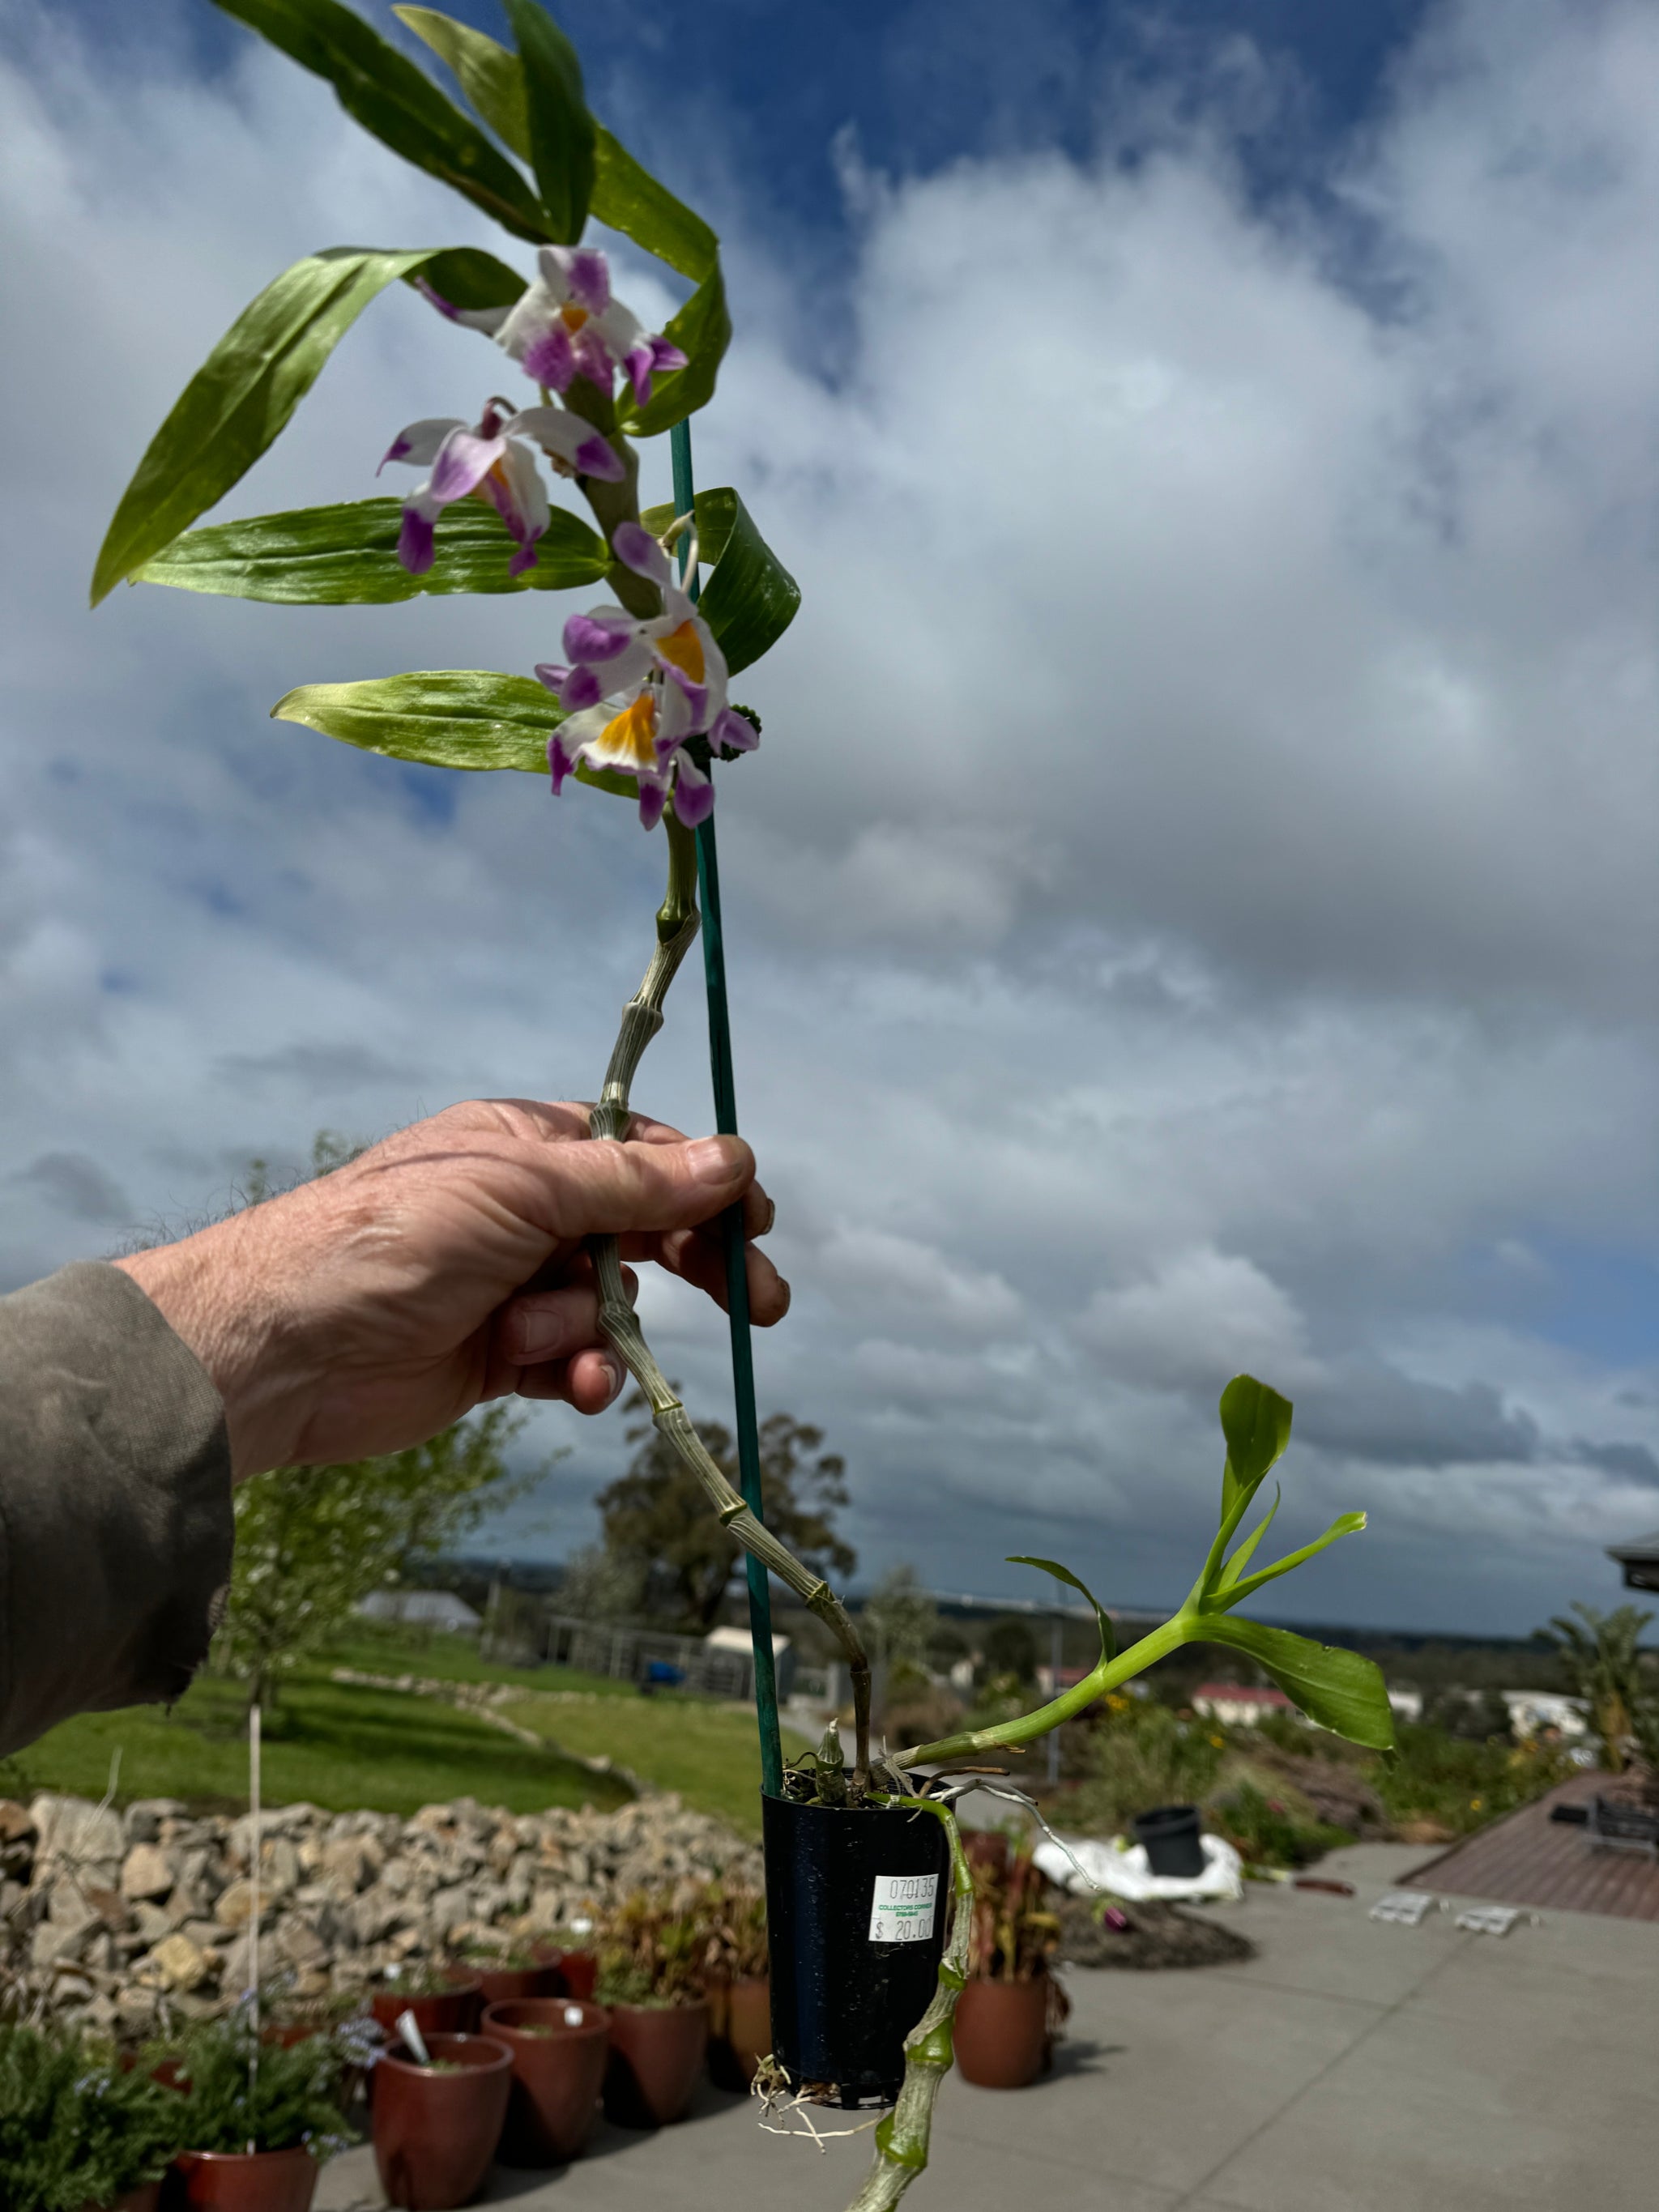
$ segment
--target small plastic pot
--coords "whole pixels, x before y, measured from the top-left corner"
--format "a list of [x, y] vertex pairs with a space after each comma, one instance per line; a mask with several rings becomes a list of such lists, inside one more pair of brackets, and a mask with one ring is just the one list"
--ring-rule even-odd
[[485, 2010], [495, 2004], [556, 1996], [558, 1993], [556, 1966], [538, 1964], [526, 1967], [478, 1967], [474, 1970], [480, 1986], [482, 2008]]
[[501, 2135], [512, 2081], [512, 2054], [501, 2041], [469, 2035], [434, 2033], [425, 2038], [433, 2060], [459, 2069], [444, 2073], [397, 2057], [383, 2056], [374, 2070], [373, 2138], [380, 2182], [389, 2203], [415, 2212], [448, 2212], [470, 2202], [484, 2182]]
[[843, 2106], [894, 2100], [902, 2081], [904, 2038], [923, 2014], [934, 1992], [950, 1910], [949, 1849], [942, 1823], [929, 1815], [894, 1808], [841, 1809], [763, 1797], [763, 1817], [771, 1975], [772, 2054], [793, 2082], [835, 2082]]
[[718, 1994], [711, 1990], [711, 2032], [708, 2057], [710, 2075], [719, 2087], [743, 2092], [752, 2084], [761, 2058], [769, 2054], [772, 2045], [769, 1976], [740, 1978], [722, 1985]]
[[370, 1993], [371, 2014], [395, 2045], [398, 2037], [397, 2021], [404, 2011], [412, 2012], [422, 2036], [428, 2040], [434, 2034], [470, 2034], [476, 2031], [483, 2001], [481, 1981], [475, 1974], [456, 1978], [447, 1990], [414, 1995], [401, 1992], [395, 1983], [389, 1983]]
[[997, 2090], [1028, 2087], [1043, 2070], [1048, 2057], [1049, 1984], [1046, 1973], [1025, 1980], [969, 1979], [960, 1992], [954, 2020], [953, 2045], [956, 2063], [966, 2081]]
[[653, 2007], [621, 2004], [610, 2008], [611, 2046], [603, 2087], [605, 2116], [620, 2126], [638, 2129], [656, 2128], [684, 2119], [703, 2069], [708, 2039], [708, 2006], [702, 2002]]
[[503, 2163], [524, 2167], [567, 2163], [583, 2150], [597, 2117], [609, 2051], [610, 2023], [605, 2008], [559, 1996], [501, 2002], [485, 2008], [484, 2033], [506, 2045], [512, 2055], [512, 2087], [497, 2155]]
[[320, 2170], [307, 2148], [300, 2144], [286, 2149], [250, 2153], [182, 2152], [174, 2161], [174, 2179], [169, 2188], [169, 2204], [195, 2212], [309, 2212]]
[[1149, 1869], [1155, 1876], [1193, 1880], [1205, 1873], [1206, 1863], [1201, 1846], [1201, 1827], [1199, 1809], [1192, 1805], [1157, 1808], [1134, 1819], [1132, 1825], [1137, 1839], [1146, 1850]]

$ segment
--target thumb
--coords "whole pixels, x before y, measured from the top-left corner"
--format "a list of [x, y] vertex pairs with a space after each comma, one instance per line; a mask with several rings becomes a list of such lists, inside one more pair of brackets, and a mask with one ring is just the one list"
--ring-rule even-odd
[[716, 1136], [672, 1143], [599, 1139], [554, 1145], [544, 1157], [555, 1235], [563, 1238], [690, 1227], [715, 1216], [738, 1199], [755, 1178], [755, 1161], [749, 1146], [737, 1136]]

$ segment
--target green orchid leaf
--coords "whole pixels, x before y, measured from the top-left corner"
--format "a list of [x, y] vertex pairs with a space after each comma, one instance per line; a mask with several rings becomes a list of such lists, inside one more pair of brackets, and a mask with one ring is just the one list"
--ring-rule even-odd
[[1282, 1491], [1276, 1486], [1274, 1502], [1265, 1517], [1243, 1542], [1224, 1565], [1217, 1581], [1216, 1589], [1223, 1592], [1231, 1587], [1237, 1581], [1277, 1515], [1282, 1498]]
[[1223, 1583], [1225, 1603], [1231, 1607], [1264, 1585], [1294, 1570], [1343, 1537], [1364, 1531], [1367, 1524], [1364, 1512], [1349, 1512], [1340, 1516], [1319, 1538], [1249, 1577]]
[[[1115, 1630], [1107, 1612], [1081, 1579], [1060, 1563], [1034, 1555], [1009, 1555], [1008, 1563], [1028, 1565], [1048, 1573], [1064, 1583], [1078, 1590], [1087, 1601], [1095, 1613], [1101, 1638], [1103, 1660], [1109, 1661], [1115, 1656], [1116, 1644]], [[1053, 1694], [1058, 1694], [1060, 1686], [1055, 1683]]]
[[526, 289], [526, 280], [520, 273], [488, 252], [472, 247], [443, 250], [431, 256], [423, 269], [409, 274], [404, 281], [415, 286], [422, 277], [445, 301], [457, 307], [469, 310], [514, 305]]
[[525, 179], [471, 120], [463, 114], [416, 65], [338, 0], [215, 0], [216, 5], [332, 85], [341, 105], [362, 127], [416, 167], [448, 184], [515, 235], [537, 241], [549, 236], [546, 217]]
[[718, 234], [661, 184], [602, 125], [597, 127], [597, 168], [591, 212], [596, 219], [619, 231], [693, 281], [700, 284], [715, 273], [718, 267]]
[[595, 125], [586, 106], [580, 62], [571, 42], [537, 0], [505, 0], [523, 74], [531, 161], [553, 239], [568, 246], [580, 240], [592, 198], [595, 169]]
[[685, 369], [658, 374], [653, 380], [652, 397], [643, 409], [638, 408], [629, 394], [626, 406], [618, 410], [618, 421], [636, 439], [662, 434], [706, 404], [714, 393], [720, 364], [732, 335], [722, 277], [717, 266], [667, 325], [663, 334], [688, 356]]
[[1293, 1407], [1279, 1393], [1246, 1374], [1235, 1376], [1222, 1393], [1219, 1403], [1220, 1419], [1228, 1449], [1224, 1479], [1222, 1521], [1237, 1520], [1268, 1471], [1289, 1446]]
[[309, 256], [282, 274], [244, 311], [191, 380], [152, 441], [120, 501], [98, 557], [90, 594], [94, 606], [216, 502], [275, 441], [346, 330], [390, 282], [413, 274], [441, 257], [441, 250], [389, 251], [341, 247]]
[[440, 11], [422, 6], [395, 5], [392, 12], [447, 64], [475, 112], [514, 154], [527, 161], [531, 159], [530, 131], [523, 71], [518, 57], [483, 33]]
[[410, 574], [396, 556], [403, 509], [396, 498], [383, 498], [254, 517], [186, 532], [135, 573], [135, 580], [202, 592], [290, 605], [395, 604], [420, 595], [488, 594], [581, 587], [596, 583], [605, 572], [609, 550], [597, 532], [568, 510], [553, 509], [535, 566], [515, 578], [508, 571], [517, 544], [494, 511], [470, 499], [447, 507], [435, 521], [434, 564], [424, 574]]
[[734, 491], [725, 494], [731, 500], [731, 520], [719, 561], [702, 596], [699, 609], [720, 647], [732, 674], [751, 665], [770, 648], [793, 620], [800, 603], [799, 587], [759, 533], [740, 497]]
[[[595, 124], [595, 170], [590, 212], [593, 218], [622, 233], [696, 283], [703, 282], [718, 264], [718, 237], [711, 228], [657, 180], [605, 126]], [[485, 34], [433, 9], [398, 5], [392, 11], [447, 64], [476, 112], [514, 153], [531, 159], [530, 131], [523, 73], [518, 57]]]
[[1361, 1745], [1385, 1752], [1395, 1746], [1394, 1724], [1382, 1674], [1374, 1662], [1346, 1649], [1321, 1645], [1309, 1638], [1225, 1613], [1204, 1613], [1192, 1621], [1192, 1638], [1221, 1644], [1240, 1650], [1262, 1666], [1295, 1704], [1317, 1723]]
[[[731, 536], [738, 503], [737, 495], [730, 488], [720, 487], [695, 495], [695, 514], [700, 563], [712, 566], [721, 558]], [[641, 511], [641, 522], [652, 535], [660, 538], [677, 518], [677, 510], [672, 501]]]
[[[534, 678], [484, 671], [419, 672], [354, 683], [303, 685], [286, 694], [271, 710], [271, 718], [298, 723], [358, 748], [402, 761], [467, 771], [513, 770], [546, 775], [548, 738], [562, 716], [549, 692]], [[580, 781], [636, 801], [639, 789], [632, 780], [583, 766], [575, 770]]]

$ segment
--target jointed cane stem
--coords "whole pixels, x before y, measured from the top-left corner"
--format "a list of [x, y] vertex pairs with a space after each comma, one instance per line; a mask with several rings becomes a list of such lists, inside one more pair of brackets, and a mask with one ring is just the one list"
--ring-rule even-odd
[[[742, 1547], [791, 1588], [833, 1633], [847, 1657], [853, 1682], [856, 1735], [854, 1794], [860, 1798], [868, 1784], [870, 1668], [854, 1626], [827, 1583], [810, 1572], [777, 1537], [759, 1522], [708, 1451], [650, 1351], [627, 1294], [616, 1237], [595, 1237], [588, 1240], [600, 1294], [599, 1328], [646, 1397], [654, 1426], [702, 1485], [720, 1521]], [[629, 1127], [631, 1085], [644, 1051], [663, 1024], [663, 1002], [678, 968], [698, 933], [695, 840], [671, 812], [665, 816], [670, 857], [668, 892], [657, 918], [658, 944], [639, 990], [625, 1007], [600, 1097], [589, 1119], [594, 1139], [621, 1139]]]
[[955, 1816], [947, 1807], [922, 1797], [887, 1800], [894, 1807], [910, 1807], [941, 1820], [949, 1838], [951, 1863], [951, 1919], [933, 2001], [904, 2041], [905, 2073], [895, 2108], [876, 2128], [874, 2163], [847, 2212], [890, 2212], [927, 2163], [933, 2109], [941, 2084], [952, 2063], [952, 2020], [967, 1975], [973, 1913], [974, 1885]]

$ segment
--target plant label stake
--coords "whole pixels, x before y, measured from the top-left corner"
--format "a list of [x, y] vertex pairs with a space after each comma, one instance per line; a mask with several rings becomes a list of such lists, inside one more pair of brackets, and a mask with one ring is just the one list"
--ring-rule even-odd
[[406, 2009], [398, 2016], [396, 2024], [398, 2035], [413, 2054], [417, 2063], [423, 2066], [429, 2066], [433, 2062], [413, 2009]]
[[[257, 2089], [259, 2042], [259, 1960], [261, 1774], [262, 1755], [262, 1709], [257, 1698], [249, 1710], [250, 1872], [250, 1903], [249, 1990], [251, 2030], [248, 2063], [250, 2106]], [[251, 2154], [256, 2148], [252, 2138], [246, 2147]]]

